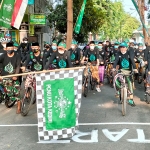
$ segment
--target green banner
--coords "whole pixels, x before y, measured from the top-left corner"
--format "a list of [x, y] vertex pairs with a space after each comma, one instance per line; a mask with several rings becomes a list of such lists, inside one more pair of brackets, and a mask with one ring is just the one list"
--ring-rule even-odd
[[10, 28], [11, 26], [12, 12], [13, 14], [15, 0], [0, 0], [0, 26], [6, 28]]
[[84, 0], [80, 11], [78, 16], [74, 30], [75, 33], [79, 34], [81, 26], [84, 13], [86, 2], [86, 0]]
[[61, 79], [44, 81], [44, 86], [43, 84], [44, 90], [45, 113], [46, 123], [46, 129], [49, 130], [60, 129], [74, 127], [76, 123], [75, 104], [74, 99], [75, 101], [74, 90], [74, 78], [64, 78], [66, 79]]
[[46, 23], [46, 16], [44, 15], [38, 14], [40, 15], [36, 14], [32, 14], [31, 16], [30, 14], [30, 25], [45, 25]]

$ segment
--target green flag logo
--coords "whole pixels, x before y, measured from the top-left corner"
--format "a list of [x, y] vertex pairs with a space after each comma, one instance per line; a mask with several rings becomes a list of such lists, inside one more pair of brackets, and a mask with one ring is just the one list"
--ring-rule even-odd
[[57, 101], [54, 102], [54, 106], [56, 109], [56, 113], [59, 113], [59, 118], [66, 118], [65, 110], [69, 108], [71, 103], [68, 99], [69, 98], [65, 97], [63, 92], [65, 91], [62, 89], [58, 89], [59, 96], [56, 96], [55, 99]]
[[44, 91], [44, 100], [45, 114], [46, 128], [47, 130], [60, 129], [74, 127], [76, 123], [75, 103], [74, 100], [75, 100], [74, 91], [74, 78], [66, 78], [64, 79], [50, 80], [44, 81], [43, 85]]
[[9, 12], [11, 12], [12, 8], [12, 5], [10, 4], [6, 5], [8, 4], [4, 4], [4, 9]]

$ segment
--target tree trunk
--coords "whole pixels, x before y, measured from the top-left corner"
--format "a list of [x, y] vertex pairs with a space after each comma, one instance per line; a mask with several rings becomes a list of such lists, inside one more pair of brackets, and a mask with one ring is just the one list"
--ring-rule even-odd
[[66, 40], [67, 49], [69, 49], [71, 45], [72, 38], [73, 34], [73, 0], [67, 0], [67, 42]]

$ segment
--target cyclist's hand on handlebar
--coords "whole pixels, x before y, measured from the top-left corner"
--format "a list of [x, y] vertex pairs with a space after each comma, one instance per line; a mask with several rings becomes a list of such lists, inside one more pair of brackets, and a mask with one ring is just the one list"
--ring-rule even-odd
[[116, 71], [115, 67], [114, 69], [113, 67], [112, 72]]
[[23, 73], [24, 72], [25, 72], [26, 67], [22, 66], [24, 67], [20, 67]]
[[12, 77], [13, 80], [17, 80], [17, 77]]
[[138, 73], [138, 70], [137, 69], [133, 69], [134, 72], [137, 73]]

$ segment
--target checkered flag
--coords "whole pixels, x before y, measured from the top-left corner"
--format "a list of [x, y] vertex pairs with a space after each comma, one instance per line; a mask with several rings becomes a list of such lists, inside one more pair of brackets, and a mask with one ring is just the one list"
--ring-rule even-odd
[[6, 43], [10, 41], [10, 39], [6, 38], [1, 38], [0, 41], [2, 43]]
[[64, 70], [61, 69], [46, 73], [36, 74], [36, 88], [37, 104], [38, 126], [38, 133], [39, 141], [42, 141], [54, 139], [60, 139], [72, 137], [75, 133], [78, 128], [78, 119], [80, 110], [82, 93], [82, 76], [83, 68], [79, 67], [80, 68], [72, 68]]

